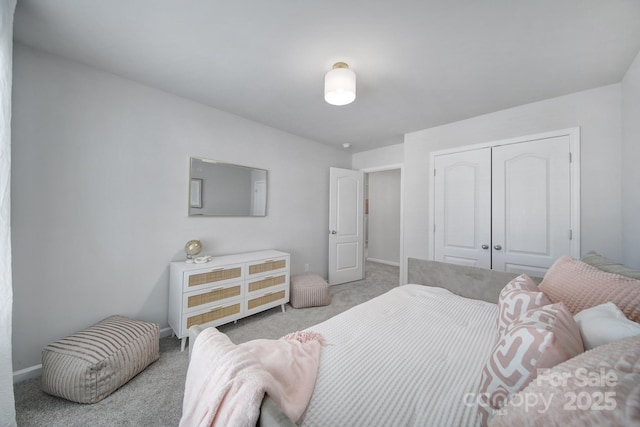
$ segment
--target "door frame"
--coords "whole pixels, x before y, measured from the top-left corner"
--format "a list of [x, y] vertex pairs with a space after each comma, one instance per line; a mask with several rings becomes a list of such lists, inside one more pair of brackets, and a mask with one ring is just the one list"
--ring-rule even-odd
[[394, 163], [396, 164], [383, 165], [374, 167], [360, 168], [359, 170], [365, 174], [391, 170], [400, 170], [400, 231], [399, 272], [399, 283], [403, 283], [403, 278], [406, 278], [406, 264], [404, 261], [404, 190], [405, 186], [404, 182], [404, 165], [401, 163]]
[[[434, 151], [429, 153], [429, 169], [432, 178], [435, 173], [435, 157], [448, 154], [520, 143], [563, 136], [569, 136], [570, 152], [570, 206], [570, 229], [572, 234], [570, 244], [570, 255], [578, 259], [581, 254], [580, 195], [580, 127], [564, 129], [482, 143], [458, 147], [450, 149]], [[429, 190], [429, 224], [428, 260], [434, 260], [435, 250], [435, 234], [434, 230], [435, 224], [435, 179], [430, 179]]]

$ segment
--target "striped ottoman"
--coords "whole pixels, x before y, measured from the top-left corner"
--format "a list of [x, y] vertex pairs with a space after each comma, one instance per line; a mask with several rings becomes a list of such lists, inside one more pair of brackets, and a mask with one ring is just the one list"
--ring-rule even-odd
[[304, 273], [306, 274], [295, 275], [291, 277], [290, 284], [290, 304], [295, 308], [301, 308], [319, 306], [324, 306], [329, 304], [331, 299], [329, 287], [328, 283], [319, 275], [314, 273]]
[[140, 321], [120, 316], [113, 316], [105, 319], [95, 325], [46, 346], [42, 353], [42, 388], [46, 393], [80, 403], [95, 403], [103, 399], [124, 384], [159, 358], [159, 324]]

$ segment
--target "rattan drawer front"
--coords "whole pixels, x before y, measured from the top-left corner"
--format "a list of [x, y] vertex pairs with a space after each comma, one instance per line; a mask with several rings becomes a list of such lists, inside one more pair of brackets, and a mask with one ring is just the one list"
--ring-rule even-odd
[[248, 292], [253, 292], [285, 284], [287, 281], [287, 273], [276, 276], [269, 276], [262, 279], [251, 282], [248, 283]]
[[280, 290], [282, 291], [272, 293], [268, 293], [260, 297], [248, 300], [248, 309], [250, 310], [276, 301], [285, 298], [286, 293], [285, 290]]
[[242, 277], [242, 266], [234, 266], [230, 267], [224, 267], [208, 269], [201, 272], [189, 275], [185, 284], [190, 288], [211, 283], [217, 283], [237, 279]]
[[250, 264], [248, 269], [249, 275], [254, 275], [283, 269], [287, 268], [287, 259], [275, 259], [273, 260], [267, 260], [263, 262], [252, 264]]
[[191, 311], [195, 309], [202, 308], [203, 305], [217, 302], [221, 302], [233, 298], [242, 296], [242, 290], [243, 282], [235, 282], [237, 283], [227, 286], [219, 286], [203, 292], [196, 292], [185, 294], [185, 307], [182, 308], [186, 311]]
[[217, 324], [225, 323], [228, 320], [222, 320], [226, 318], [232, 317], [241, 313], [241, 301], [228, 306], [221, 306], [212, 308], [211, 310], [203, 313], [193, 315], [186, 318], [186, 326], [187, 330], [191, 326], [204, 324], [216, 321], [221, 321]]

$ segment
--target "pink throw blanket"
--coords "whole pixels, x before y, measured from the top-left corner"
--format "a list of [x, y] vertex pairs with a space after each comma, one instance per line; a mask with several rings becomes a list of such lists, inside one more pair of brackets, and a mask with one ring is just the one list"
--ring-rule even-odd
[[276, 340], [258, 339], [235, 346], [225, 334], [212, 327], [204, 330], [198, 335], [193, 350], [187, 374], [180, 427], [205, 426], [255, 426], [258, 418], [263, 397], [266, 392], [289, 418], [295, 422], [301, 418], [307, 406], [314, 388], [318, 370], [321, 347], [324, 342], [321, 335], [311, 332], [297, 332]]

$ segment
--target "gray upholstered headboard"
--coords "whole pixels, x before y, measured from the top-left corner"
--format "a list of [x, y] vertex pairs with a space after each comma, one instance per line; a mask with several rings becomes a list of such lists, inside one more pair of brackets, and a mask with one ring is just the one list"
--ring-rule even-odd
[[[440, 262], [408, 258], [408, 283], [441, 287], [447, 289], [456, 294], [464, 297], [483, 300], [497, 304], [499, 294], [503, 287], [511, 280], [519, 274], [444, 263]], [[542, 279], [532, 278], [534, 281], [538, 282]]]

